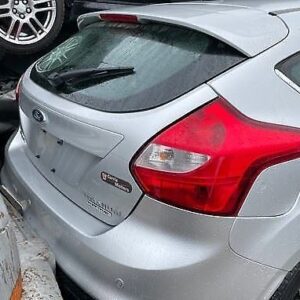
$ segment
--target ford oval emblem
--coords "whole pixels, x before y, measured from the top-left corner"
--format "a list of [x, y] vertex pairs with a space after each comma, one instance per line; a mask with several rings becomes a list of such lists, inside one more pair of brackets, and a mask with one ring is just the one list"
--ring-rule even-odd
[[32, 112], [32, 115], [35, 120], [40, 123], [45, 122], [46, 118], [43, 112], [38, 109], [34, 109]]

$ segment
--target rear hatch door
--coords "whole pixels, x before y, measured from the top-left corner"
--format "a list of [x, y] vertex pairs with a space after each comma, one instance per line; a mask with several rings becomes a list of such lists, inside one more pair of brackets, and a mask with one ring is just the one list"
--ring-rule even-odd
[[[158, 22], [142, 23], [108, 22], [97, 22], [87, 26], [74, 36], [42, 58], [24, 75], [20, 103], [20, 114], [26, 154], [38, 170], [51, 184], [72, 201], [95, 217], [111, 225], [116, 225], [126, 218], [137, 204], [142, 195], [142, 191], [136, 183], [130, 171], [130, 164], [138, 150], [150, 139], [167, 126], [218, 96], [205, 82], [247, 60], [246, 55], [230, 45], [211, 35], [183, 26]], [[119, 67], [134, 67], [134, 73], [115, 77], [97, 77], [81, 76], [74, 81], [62, 80], [61, 75], [73, 71], [114, 68]], [[54, 77], [62, 82], [57, 85], [48, 79]]]

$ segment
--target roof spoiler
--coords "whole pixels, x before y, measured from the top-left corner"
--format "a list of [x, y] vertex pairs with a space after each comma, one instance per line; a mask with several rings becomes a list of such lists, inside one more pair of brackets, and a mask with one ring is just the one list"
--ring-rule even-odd
[[98, 21], [99, 21], [99, 17], [100, 13], [98, 12], [94, 12], [90, 13], [84, 14], [78, 17], [77, 22], [78, 29], [81, 30], [85, 27], [89, 25]]

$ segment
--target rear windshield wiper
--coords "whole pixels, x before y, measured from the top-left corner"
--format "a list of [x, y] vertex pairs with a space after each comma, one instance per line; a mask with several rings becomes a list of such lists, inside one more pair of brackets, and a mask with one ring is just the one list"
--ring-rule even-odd
[[99, 79], [103, 82], [109, 80], [119, 77], [126, 76], [135, 73], [134, 67], [113, 67], [109, 68], [92, 68], [82, 69], [60, 73], [54, 73], [50, 74], [47, 78], [48, 82], [54, 87], [57, 88], [64, 85], [75, 85], [81, 82], [90, 81], [97, 79]]

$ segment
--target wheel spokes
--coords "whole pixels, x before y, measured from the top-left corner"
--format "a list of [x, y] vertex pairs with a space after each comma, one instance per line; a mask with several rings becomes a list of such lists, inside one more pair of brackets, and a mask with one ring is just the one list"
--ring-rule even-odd
[[10, 37], [13, 32], [14, 29], [17, 22], [15, 19], [11, 19], [11, 23], [8, 30], [6, 34], [6, 36]]
[[35, 8], [35, 12], [38, 13], [42, 12], [55, 11], [55, 8], [53, 7], [48, 6], [50, 7]]
[[0, 11], [0, 19], [3, 18], [7, 18], [11, 17], [11, 14], [9, 13], [1, 13]]
[[0, 8], [0, 37], [4, 38], [5, 40], [19, 44], [30, 44], [38, 41], [44, 37], [52, 29], [56, 16], [56, 2], [53, 0], [30, 0], [32, 1], [24, 0], [9, 0], [4, 5], [1, 1]]
[[37, 5], [41, 4], [50, 3], [51, 5], [52, 1], [53, 0], [34, 0], [34, 6]]
[[30, 28], [34, 35], [37, 37], [39, 34], [35, 27], [32, 23], [30, 19], [27, 23], [27, 24]]
[[11, 7], [8, 1], [6, 4], [0, 4], [0, 11], [6, 9], [4, 10], [9, 10]]
[[21, 34], [24, 23], [20, 22], [16, 33], [16, 40], [19, 40], [20, 34]]

